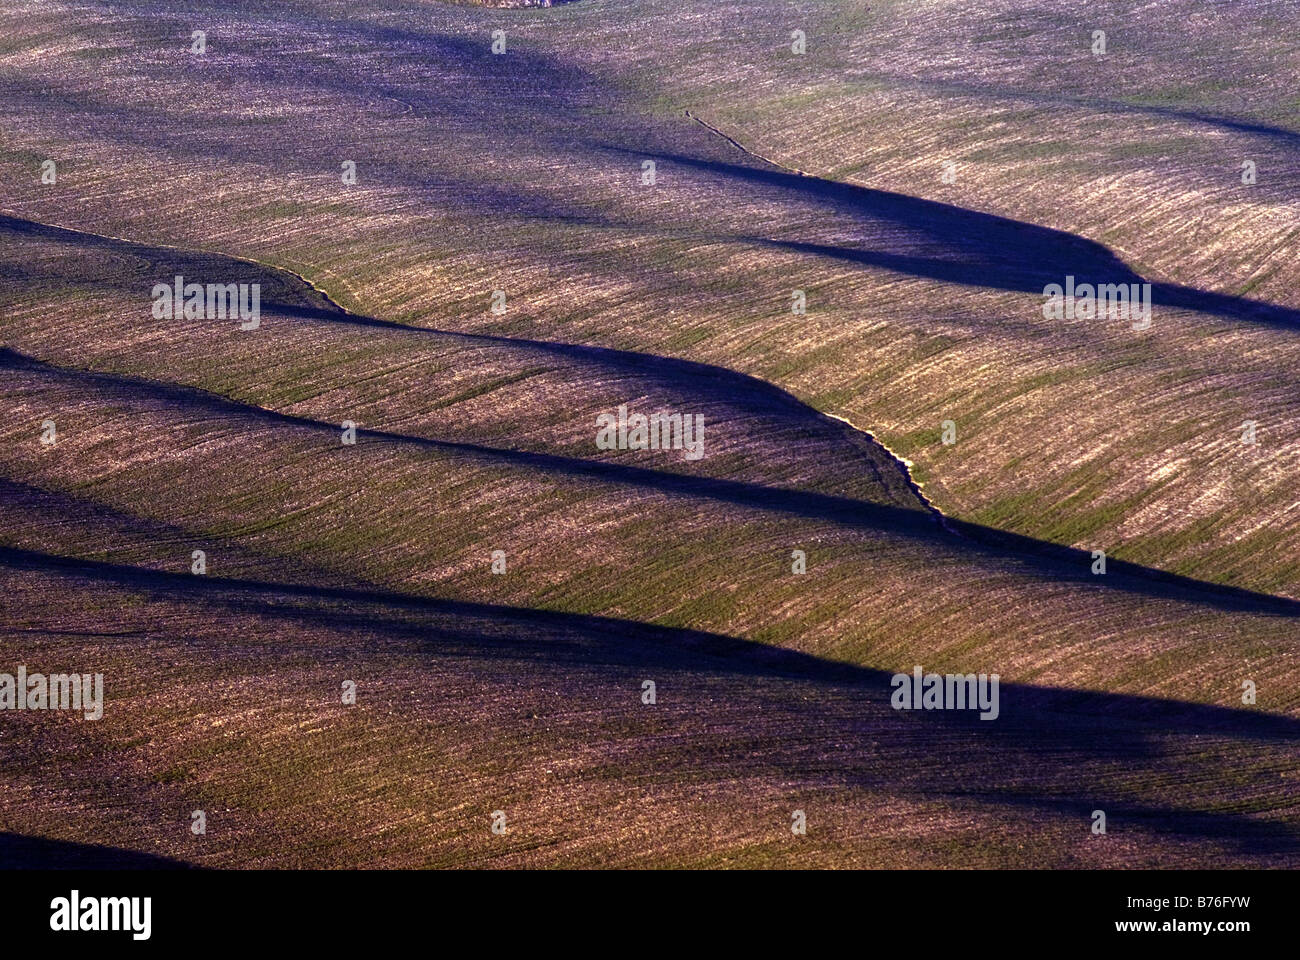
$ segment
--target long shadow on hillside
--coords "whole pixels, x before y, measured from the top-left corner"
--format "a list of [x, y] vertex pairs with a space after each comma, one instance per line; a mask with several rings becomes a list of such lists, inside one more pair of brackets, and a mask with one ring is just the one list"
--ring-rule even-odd
[[[763, 167], [735, 164], [671, 153], [637, 152], [602, 144], [600, 149], [623, 154], [650, 157], [753, 184], [795, 192], [851, 217], [901, 226], [911, 234], [907, 251], [875, 250], [852, 246], [748, 235], [733, 237], [745, 242], [881, 268], [913, 276], [961, 285], [1041, 294], [1048, 284], [1064, 285], [1069, 275], [1079, 284], [1139, 284], [1147, 282], [1104, 245], [1067, 232], [931, 200]], [[1241, 297], [1167, 283], [1151, 283], [1151, 297], [1154, 305], [1185, 309], [1294, 330], [1300, 328], [1300, 310]]]
[[[612, 463], [366, 430], [359, 435], [373, 439], [418, 445], [550, 472], [636, 486], [910, 536], [933, 537], [996, 557], [1029, 560], [1033, 574], [1207, 604], [1230, 610], [1296, 615], [1300, 609], [1297, 601], [1209, 583], [1118, 560], [1110, 560], [1106, 577], [1090, 576], [1091, 553], [951, 518], [946, 525], [961, 537], [949, 537], [920, 512], [833, 495], [633, 467]], [[304, 318], [540, 350], [676, 385], [695, 395], [739, 405], [747, 415], [777, 413], [823, 429], [828, 419], [785, 391], [765, 381], [708, 364], [596, 347], [418, 328], [346, 312], [290, 274], [233, 258], [145, 245], [11, 217], [0, 217], [0, 229], [79, 245], [96, 246], [166, 262], [188, 257], [226, 263], [237, 275], [250, 270], [271, 278], [296, 302], [267, 301], [268, 308]], [[141, 379], [64, 370], [11, 351], [0, 351], [0, 364], [56, 373], [120, 390], [129, 399], [152, 394], [180, 407], [204, 407], [226, 416], [247, 417], [336, 434], [334, 425], [254, 407], [198, 390]], [[1111, 256], [1102, 246], [1060, 234], [1098, 256]], [[901, 197], [905, 211], [918, 203], [923, 210], [948, 206]], [[857, 438], [857, 432], [836, 423], [846, 437]], [[803, 182], [812, 178], [779, 174], [787, 180]], [[847, 186], [852, 195], [877, 193]], [[980, 214], [988, 219], [1018, 226], [1015, 222]]]
[[[522, 648], [515, 627], [562, 633], [566, 640], [558, 643], [539, 637], [534, 641], [538, 659], [550, 662], [593, 663], [643, 669], [688, 661], [692, 668], [747, 677], [781, 677], [867, 688], [888, 699], [891, 673], [708, 631], [658, 625], [613, 617], [414, 596], [377, 590], [277, 584], [245, 580], [212, 578], [196, 586], [192, 574], [158, 573], [138, 568], [0, 547], [0, 563], [84, 572], [84, 564], [93, 564], [92, 575], [125, 584], [213, 592], [229, 602], [231, 593], [278, 594], [347, 604], [349, 609], [314, 610], [256, 607], [264, 615], [318, 622], [321, 626], [382, 627], [388, 637], [405, 633], [411, 640], [429, 641], [428, 628], [355, 608], [364, 604], [452, 615], [462, 627], [438, 629], [439, 640], [465, 644], [461, 651], [480, 657], [516, 656]], [[1044, 713], [1061, 713], [1197, 736], [1217, 733], [1259, 739], [1300, 739], [1300, 720], [1268, 713], [1164, 699], [1075, 689], [1006, 684], [1001, 688], [1011, 699], [1001, 718], [1038, 724]], [[930, 715], [938, 722], [993, 732], [997, 725], [967, 715], [939, 712]], [[1139, 742], [1121, 737], [1099, 745], [1102, 756], [1113, 757], [1146, 750]], [[476, 621], [508, 626], [510, 631], [486, 638]], [[1039, 725], [1033, 728], [1048, 734], [1053, 728]]]
[[[904, 796], [1037, 809], [1056, 816], [1078, 815], [1080, 824], [1101, 804], [1111, 819], [1182, 838], [1215, 841], [1252, 855], [1274, 857], [1300, 854], [1300, 829], [1292, 823], [1195, 808], [1195, 804], [1221, 803], [1224, 789], [1251, 797], [1251, 809], [1287, 809], [1282, 784], [1217, 780], [1241, 773], [1230, 759], [1248, 755], [1281, 770], [1300, 737], [1300, 720], [1250, 711], [1136, 696], [1010, 684], [1000, 685], [999, 718], [985, 722], [969, 711], [891, 711], [891, 673], [707, 632], [658, 626], [620, 619], [364, 590], [196, 576], [0, 547], [0, 567], [82, 579], [187, 602], [217, 604], [225, 613], [246, 612], [320, 630], [414, 646], [436, 658], [445, 672], [469, 657], [512, 676], [522, 705], [529, 690], [598, 689], [629, 677], [660, 676], [661, 689], [672, 692], [695, 734], [707, 739], [716, 721], [727, 745], [721, 754], [686, 758], [683, 763], [704, 773], [730, 770], [742, 754], [747, 775], [772, 774], [789, 783], [837, 783]], [[1141, 788], [1186, 780], [1189, 768], [1197, 771], [1183, 808], [1152, 803]], [[754, 715], [740, 726], [726, 703], [739, 695], [754, 706]], [[616, 762], [635, 772], [640, 761], [631, 755]], [[243, 646], [228, 650], [232, 658], [255, 655]], [[273, 658], [285, 652], [272, 643], [264, 654]], [[386, 648], [366, 646], [378, 658]]]
[[202, 869], [195, 865], [176, 859], [126, 849], [22, 835], [9, 832], [0, 832], [0, 869], [7, 870], [23, 869], [95, 870], [118, 869], [146, 870], [165, 869]]
[[[1028, 560], [1035, 576], [1078, 580], [1094, 587], [1115, 588], [1240, 611], [1300, 615], [1300, 602], [1238, 588], [1208, 583], [1120, 560], [1109, 560], [1107, 576], [1091, 577], [1091, 553], [951, 518], [944, 523], [961, 538], [948, 537], [919, 512], [822, 493], [632, 467], [611, 463], [365, 430], [361, 437], [420, 445], [550, 472], [636, 486], [910, 536], [935, 537], [1002, 559]], [[740, 406], [746, 415], [778, 414], [822, 429], [827, 419], [789, 393], [765, 381], [709, 364], [597, 347], [421, 328], [349, 313], [288, 273], [229, 258], [234, 270], [257, 270], [274, 277], [289, 297], [267, 300], [267, 307], [289, 316], [536, 350], [672, 384], [700, 397]], [[335, 433], [335, 426], [243, 404], [200, 391], [132, 378], [119, 378], [120, 384], [133, 383], [126, 393], [153, 392], [180, 406], [205, 406], [227, 415], [256, 418]], [[187, 252], [123, 241], [11, 217], [0, 217], [0, 229], [69, 243], [99, 246], [167, 261], [187, 256]], [[1122, 265], [1105, 248], [1073, 236], [1035, 227], [1099, 259]], [[915, 206], [933, 216], [948, 206], [888, 194], [901, 204], [902, 217]], [[22, 365], [37, 362], [8, 350], [0, 362]], [[1014, 230], [1027, 226], [1003, 218], [972, 214]], [[849, 196], [879, 193], [825, 182], [827, 189], [849, 191]], [[108, 376], [62, 371], [65, 375], [95, 377], [100, 384], [113, 382]], [[775, 173], [785, 181], [806, 182], [811, 178]], [[857, 431], [837, 426], [847, 438], [858, 438]], [[202, 253], [202, 259], [227, 259]], [[764, 173], [724, 164], [731, 169]], [[40, 364], [47, 372], [61, 369]]]
[[[268, 266], [218, 254], [157, 246], [119, 239], [0, 214], [0, 236], [7, 233], [88, 248], [99, 248], [148, 260], [167, 275], [155, 279], [168, 283], [176, 270], [204, 279], [212, 264], [222, 264], [221, 282], [263, 279], [262, 310], [287, 316], [509, 347], [545, 353], [650, 380], [678, 385], [687, 384], [692, 395], [719, 402], [742, 403], [746, 413], [773, 412], [795, 415], [809, 421], [824, 419], [821, 414], [788, 392], [763, 380], [724, 367], [669, 357], [594, 346], [418, 327], [352, 313], [315, 291], [293, 274]], [[21, 284], [47, 278], [43, 276], [13, 276], [7, 273], [0, 281], [18, 280]], [[148, 286], [137, 288], [142, 304], [147, 303]]]
[[[596, 123], [603, 129], [627, 123], [632, 137], [645, 135], [644, 117], [634, 109], [610, 109], [632, 95], [575, 61], [513, 36], [504, 55], [493, 54], [491, 35], [478, 31], [462, 33], [351, 21], [306, 25], [303, 43], [324, 42], [338, 54], [325, 60], [267, 48], [277, 42], [254, 31], [249, 37], [227, 37], [226, 51], [243, 50], [221, 71], [204, 76], [204, 83], [216, 85], [229, 109], [214, 108], [212, 96], [193, 104], [185, 98], [117, 101], [85, 89], [13, 74], [0, 76], [0, 100], [12, 111], [59, 117], [62, 122], [115, 143], [142, 147], [152, 155], [254, 165], [304, 177], [337, 178], [337, 169], [320, 158], [336, 154], [364, 155], [365, 182], [404, 187], [425, 201], [430, 211], [458, 210], [460, 218], [488, 209], [501, 216], [595, 223], [591, 215], [562, 208], [538, 194], [529, 197], [502, 188], [498, 180], [455, 175], [461, 160], [501, 149], [532, 157], [558, 154]], [[318, 117], [276, 119], [238, 109], [251, 98], [275, 103], [330, 102], [332, 110]], [[456, 144], [448, 153], [403, 148], [437, 141]], [[502, 128], [511, 131], [507, 139], [492, 134]]]
[[[666, 664], [665, 656], [708, 657], [711, 662], [692, 661], [698, 667], [745, 676], [778, 676], [869, 687], [887, 699], [891, 691], [887, 672], [708, 631], [658, 625], [620, 618], [397, 593], [385, 590], [274, 582], [170, 572], [0, 545], [0, 566], [87, 578], [166, 595], [227, 601], [240, 597], [283, 597], [344, 604], [348, 609], [257, 608], [301, 620], [317, 616], [323, 625], [348, 626], [382, 625], [386, 630], [409, 630], [412, 637], [428, 637], [428, 628], [355, 608], [373, 606], [450, 616], [458, 622], [476, 621], [549, 631], [567, 637], [567, 645], [536, 640], [545, 660], [570, 658], [572, 662], [590, 662], [596, 653], [600, 663], [643, 667]], [[1192, 735], [1223, 733], [1262, 739], [1300, 739], [1300, 720], [1265, 712], [1114, 693], [1002, 683], [1007, 700], [1000, 716], [1009, 719], [1021, 711], [1089, 715], [1168, 728], [1168, 732]], [[914, 714], [993, 733], [999, 725], [945, 710]], [[499, 653], [519, 644], [527, 632], [506, 634], [497, 645]], [[1107, 755], [1124, 752], [1115, 744], [1096, 744]], [[461, 639], [482, 640], [481, 633], [461, 629]], [[1044, 736], [1052, 735], [1051, 727], [1039, 727]]]
[[[1112, 589], [1177, 602], [1192, 603], [1218, 609], [1292, 617], [1300, 616], [1300, 601], [1207, 582], [1117, 559], [1107, 559], [1107, 574], [1093, 577], [1091, 552], [950, 518], [941, 527], [928, 512], [828, 494], [556, 455], [420, 437], [360, 428], [357, 440], [381, 441], [467, 457], [472, 460], [609, 483], [630, 485], [672, 495], [702, 498], [741, 507], [830, 522], [847, 527], [945, 543], [951, 549], [1016, 564], [1016, 572], [1054, 582], [1075, 581], [1097, 589]], [[165, 408], [201, 410], [222, 417], [301, 429], [325, 436], [332, 447], [339, 432], [334, 424], [253, 406], [195, 388], [122, 375], [72, 370], [35, 360], [13, 350], [0, 348], [0, 369], [25, 370], [108, 392], [129, 402], [157, 402]]]

